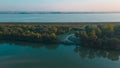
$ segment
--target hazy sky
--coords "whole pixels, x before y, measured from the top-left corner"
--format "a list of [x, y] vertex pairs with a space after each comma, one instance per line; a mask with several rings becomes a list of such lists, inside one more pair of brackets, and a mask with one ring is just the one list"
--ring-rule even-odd
[[0, 0], [0, 11], [120, 11], [120, 0]]

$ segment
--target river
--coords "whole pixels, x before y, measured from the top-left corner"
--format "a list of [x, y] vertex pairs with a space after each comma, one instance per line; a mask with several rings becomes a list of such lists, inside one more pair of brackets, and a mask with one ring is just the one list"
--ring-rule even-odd
[[119, 58], [120, 54], [120, 51], [111, 51], [97, 50], [89, 48], [79, 47], [74, 45], [70, 45], [56, 44], [57, 45], [49, 44], [41, 44], [33, 43], [17, 42], [1, 41], [0, 44], [0, 68], [119, 68], [120, 66], [120, 62]]

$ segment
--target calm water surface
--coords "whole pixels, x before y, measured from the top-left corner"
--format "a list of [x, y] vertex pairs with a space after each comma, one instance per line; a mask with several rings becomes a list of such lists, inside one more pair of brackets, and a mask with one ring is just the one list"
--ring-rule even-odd
[[[91, 49], [89, 48], [77, 47], [74, 45], [65, 45], [61, 44], [55, 45], [49, 44], [39, 44], [14, 42], [0, 41], [0, 68], [120, 68], [120, 61], [119, 57], [120, 55], [120, 51], [108, 51]], [[113, 13], [111, 14], [0, 14], [0, 22], [120, 22], [120, 13]]]
[[111, 51], [97, 50], [88, 48], [78, 47], [77, 47], [73, 45], [65, 45], [61, 44], [55, 45], [37, 44], [29, 43], [15, 42], [11, 42], [5, 43], [7, 42], [1, 42], [0, 45], [0, 68], [119, 68], [120, 66], [120, 61], [119, 59], [120, 51]]
[[0, 14], [0, 22], [120, 22], [120, 13], [104, 13], [102, 14]]

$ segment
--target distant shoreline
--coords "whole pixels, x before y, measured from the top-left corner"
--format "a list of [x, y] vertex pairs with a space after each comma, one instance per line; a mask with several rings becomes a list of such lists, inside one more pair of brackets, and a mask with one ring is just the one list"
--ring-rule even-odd
[[69, 24], [73, 25], [71, 24], [120, 24], [120, 22], [0, 22], [0, 24], [47, 24], [45, 25], [49, 24], [47, 25], [54, 24], [61, 24], [62, 25]]
[[0, 11], [0, 14], [103, 14], [116, 13], [120, 13], [120, 12], [46, 12], [48, 11], [45, 12], [33, 11], [34, 12], [30, 11]]

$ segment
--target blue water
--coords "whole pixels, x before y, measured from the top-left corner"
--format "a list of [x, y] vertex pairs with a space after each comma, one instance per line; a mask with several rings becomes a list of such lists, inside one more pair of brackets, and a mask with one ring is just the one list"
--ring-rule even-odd
[[120, 22], [120, 13], [105, 13], [101, 14], [103, 13], [99, 14], [100, 13], [96, 14], [98, 13], [95, 14], [91, 13], [93, 14], [88, 13], [90, 14], [84, 14], [86, 13], [82, 14], [0, 14], [0, 22]]
[[[120, 68], [120, 58], [119, 60], [120, 55], [120, 51], [111, 51], [97, 50], [89, 48], [78, 47], [74, 45], [67, 45], [59, 44], [55, 45], [51, 44], [48, 45], [44, 44], [26, 43], [20, 42], [16, 42], [0, 41], [0, 68]], [[120, 14], [118, 13], [113, 13], [109, 14], [0, 14], [0, 22], [120, 22]]]
[[0, 68], [120, 68], [120, 59], [119, 61], [120, 52], [118, 51], [108, 51], [96, 50], [88, 48], [77, 47], [73, 45], [66, 45], [60, 44], [56, 45], [48, 44], [50, 45], [42, 44], [27, 43], [17, 42], [9, 42], [3, 41], [5, 42], [0, 42]]

